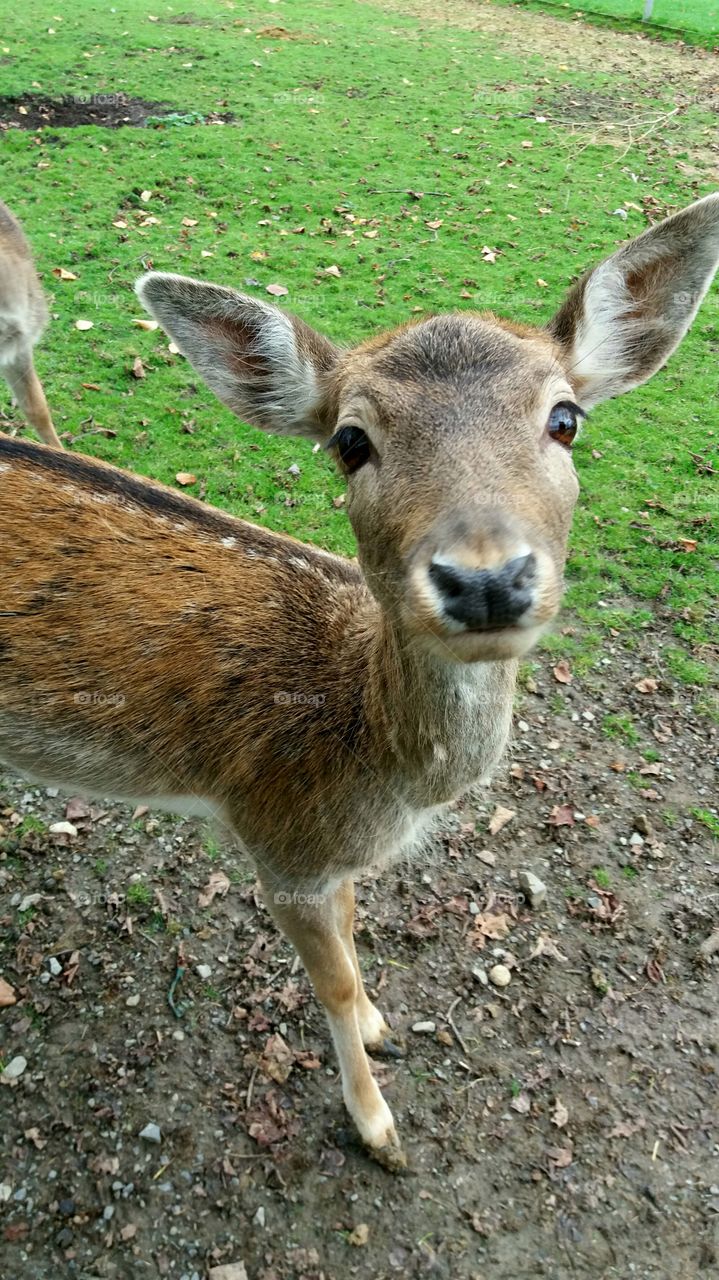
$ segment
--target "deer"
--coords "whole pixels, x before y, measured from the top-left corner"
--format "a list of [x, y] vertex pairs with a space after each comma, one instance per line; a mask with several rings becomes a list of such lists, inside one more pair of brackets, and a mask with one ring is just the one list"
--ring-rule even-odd
[[346, 510], [357, 542], [356, 562], [233, 517], [167, 487], [93, 459], [15, 439], [0, 439], [0, 519], [5, 545], [0, 616], [0, 762], [43, 784], [221, 820], [253, 863], [268, 911], [298, 952], [327, 1017], [337, 1056], [345, 1105], [370, 1156], [397, 1173], [407, 1162], [389, 1106], [372, 1073], [369, 1056], [391, 1048], [391, 1030], [365, 990], [353, 933], [355, 878], [421, 848], [449, 805], [498, 767], [509, 737], [518, 664], [555, 618], [560, 606], [570, 527], [579, 487], [571, 450], [583, 416], [596, 404], [640, 385], [664, 364], [691, 324], [719, 261], [719, 194], [711, 195], [646, 230], [578, 279], [545, 327], [533, 327], [469, 310], [418, 319], [344, 350], [283, 309], [223, 286], [153, 271], [136, 283], [137, 296], [218, 398], [247, 424], [321, 443], [346, 477]]
[[34, 368], [33, 349], [47, 326], [49, 315], [46, 299], [36, 271], [30, 246], [19, 223], [6, 205], [0, 200], [0, 374], [8, 384], [15, 400], [27, 420], [36, 430], [46, 445], [62, 448], [41, 383]]

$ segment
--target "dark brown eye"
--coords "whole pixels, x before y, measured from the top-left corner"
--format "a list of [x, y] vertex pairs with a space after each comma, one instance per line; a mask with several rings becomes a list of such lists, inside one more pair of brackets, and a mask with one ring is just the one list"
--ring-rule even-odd
[[563, 402], [558, 404], [552, 409], [547, 426], [548, 433], [553, 440], [567, 448], [571, 448], [577, 432], [580, 417], [584, 416], [583, 411], [577, 406], [570, 402]]
[[359, 427], [354, 425], [347, 425], [339, 429], [333, 436], [328, 444], [328, 448], [336, 448], [343, 467], [347, 473], [352, 474], [365, 464], [370, 458], [371, 448], [369, 439], [365, 432]]

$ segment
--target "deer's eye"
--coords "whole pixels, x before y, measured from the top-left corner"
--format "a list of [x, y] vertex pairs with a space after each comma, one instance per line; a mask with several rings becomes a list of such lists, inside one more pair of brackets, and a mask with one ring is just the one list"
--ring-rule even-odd
[[550, 414], [547, 426], [547, 431], [552, 439], [566, 448], [571, 449], [578, 429], [579, 418], [584, 416], [583, 411], [576, 405], [570, 402], [562, 402], [554, 406]]
[[336, 449], [343, 468], [348, 474], [352, 474], [369, 461], [371, 454], [371, 445], [368, 437], [361, 427], [353, 425], [348, 425], [340, 428], [333, 436], [326, 447]]

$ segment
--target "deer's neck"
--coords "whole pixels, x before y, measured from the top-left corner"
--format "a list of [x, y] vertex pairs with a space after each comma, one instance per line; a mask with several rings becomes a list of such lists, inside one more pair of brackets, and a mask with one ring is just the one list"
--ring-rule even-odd
[[426, 651], [381, 613], [369, 645], [368, 683], [364, 702], [372, 725], [388, 745], [391, 762], [420, 806], [440, 804], [454, 799], [470, 785], [485, 778], [498, 763], [509, 736], [517, 666], [515, 661], [468, 664], [447, 661]]

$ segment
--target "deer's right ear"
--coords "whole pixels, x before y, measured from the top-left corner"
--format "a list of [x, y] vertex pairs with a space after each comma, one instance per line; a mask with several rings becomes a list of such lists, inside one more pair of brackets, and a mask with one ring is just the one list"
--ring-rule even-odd
[[549, 331], [564, 349], [566, 367], [582, 405], [588, 408], [603, 400], [629, 390], [645, 381], [662, 366], [686, 333], [719, 265], [719, 192], [697, 202], [642, 233], [580, 279], [549, 326]]
[[134, 286], [139, 299], [222, 402], [246, 422], [272, 432], [305, 436], [324, 442], [334, 427], [324, 421], [325, 383], [338, 358], [338, 351], [330, 342], [299, 319], [261, 300], [245, 296], [231, 289], [177, 275], [152, 272], [140, 278]]

